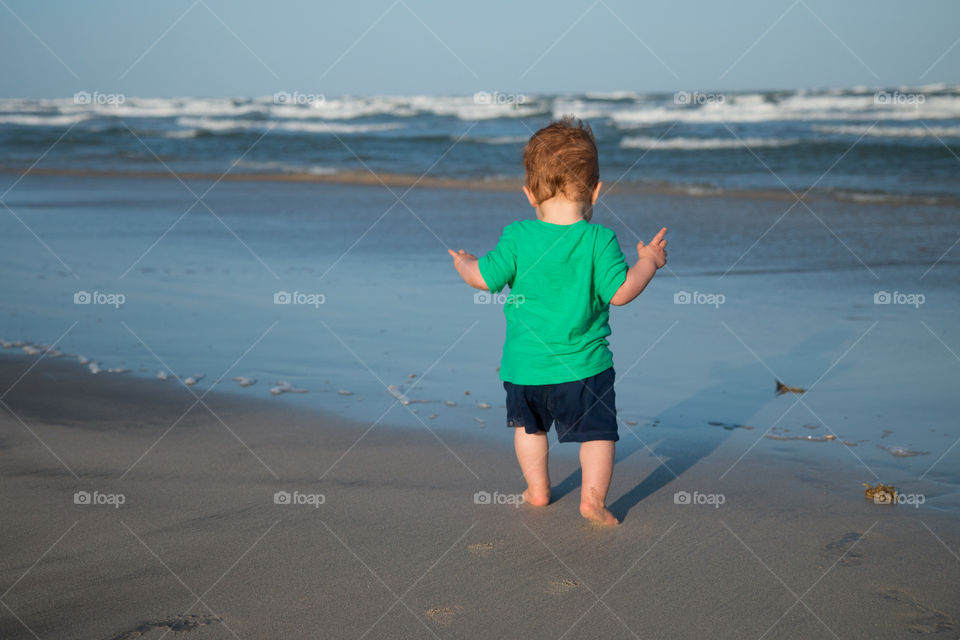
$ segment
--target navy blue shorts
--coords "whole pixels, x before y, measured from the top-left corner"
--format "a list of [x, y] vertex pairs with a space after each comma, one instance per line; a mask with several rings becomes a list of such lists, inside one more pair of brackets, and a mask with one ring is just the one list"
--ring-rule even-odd
[[597, 440], [608, 440], [615, 441], [619, 440], [614, 387], [615, 370], [611, 367], [600, 373], [578, 381], [540, 385], [520, 385], [505, 381], [507, 417], [507, 427], [522, 428], [530, 434], [546, 431], [556, 422], [559, 442], [583, 442]]

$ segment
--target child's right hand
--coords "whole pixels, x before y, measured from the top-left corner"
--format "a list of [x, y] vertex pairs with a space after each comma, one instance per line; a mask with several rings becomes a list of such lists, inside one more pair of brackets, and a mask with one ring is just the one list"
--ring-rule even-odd
[[664, 227], [656, 234], [649, 244], [644, 244], [641, 240], [637, 245], [638, 260], [646, 258], [652, 259], [658, 269], [666, 265], [666, 258], [667, 254], [666, 250], [667, 242], [664, 237], [667, 230], [668, 229]]
[[459, 266], [460, 263], [464, 261], [471, 262], [477, 260], [477, 257], [469, 253], [462, 249], [457, 252], [453, 251], [452, 249], [448, 249], [448, 253], [453, 257], [455, 266]]

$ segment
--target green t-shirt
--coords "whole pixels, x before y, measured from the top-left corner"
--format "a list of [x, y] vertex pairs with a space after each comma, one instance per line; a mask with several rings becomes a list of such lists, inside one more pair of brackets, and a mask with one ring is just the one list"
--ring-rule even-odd
[[479, 259], [479, 270], [489, 290], [496, 293], [509, 284], [511, 291], [504, 306], [507, 325], [500, 374], [502, 380], [525, 385], [553, 384], [578, 380], [597, 374], [612, 366], [613, 360], [607, 339], [611, 332], [609, 325], [609, 301], [624, 281], [628, 267], [614, 232], [608, 228], [582, 220], [570, 225], [558, 225], [535, 219], [515, 222], [506, 227], [495, 249]]

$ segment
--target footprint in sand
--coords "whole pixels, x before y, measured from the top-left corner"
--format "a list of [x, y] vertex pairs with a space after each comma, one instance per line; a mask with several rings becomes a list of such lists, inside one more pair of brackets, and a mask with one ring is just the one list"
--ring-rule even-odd
[[580, 585], [577, 581], [567, 578], [558, 578], [548, 581], [546, 588], [546, 592], [555, 595], [560, 595], [570, 591], [578, 587]]
[[219, 617], [207, 615], [189, 615], [181, 617], [173, 617], [168, 619], [149, 621], [140, 624], [133, 629], [115, 636], [111, 640], [131, 640], [137, 638], [160, 638], [166, 636], [171, 630], [178, 636], [183, 633], [193, 631], [205, 626], [222, 621]]
[[[823, 549], [824, 553], [831, 558], [830, 562], [836, 562], [840, 566], [848, 567], [861, 565], [864, 559], [862, 541], [863, 535], [857, 532], [849, 532], [841, 537], [825, 545]], [[839, 558], [838, 562], [832, 558]]]
[[468, 551], [474, 555], [480, 557], [487, 557], [494, 551], [494, 543], [484, 542], [482, 543], [475, 543], [467, 546]]
[[950, 618], [945, 614], [920, 603], [902, 591], [895, 589], [889, 589], [879, 593], [885, 604], [898, 603], [909, 607], [909, 611], [902, 614], [901, 618], [909, 631], [915, 634], [935, 634], [955, 632], [960, 626], [956, 621]]
[[445, 607], [438, 607], [432, 608], [426, 611], [427, 618], [432, 622], [440, 626], [447, 626], [451, 624], [458, 613], [462, 611], [462, 607], [458, 605]]

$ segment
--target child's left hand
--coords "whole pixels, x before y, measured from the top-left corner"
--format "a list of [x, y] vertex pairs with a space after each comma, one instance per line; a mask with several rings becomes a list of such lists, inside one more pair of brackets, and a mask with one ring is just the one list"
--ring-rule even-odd
[[667, 245], [667, 241], [664, 237], [667, 230], [666, 226], [656, 234], [649, 244], [644, 244], [641, 240], [637, 245], [638, 259], [648, 258], [653, 261], [657, 269], [662, 268], [666, 263], [666, 259], [667, 253], [665, 249]]

